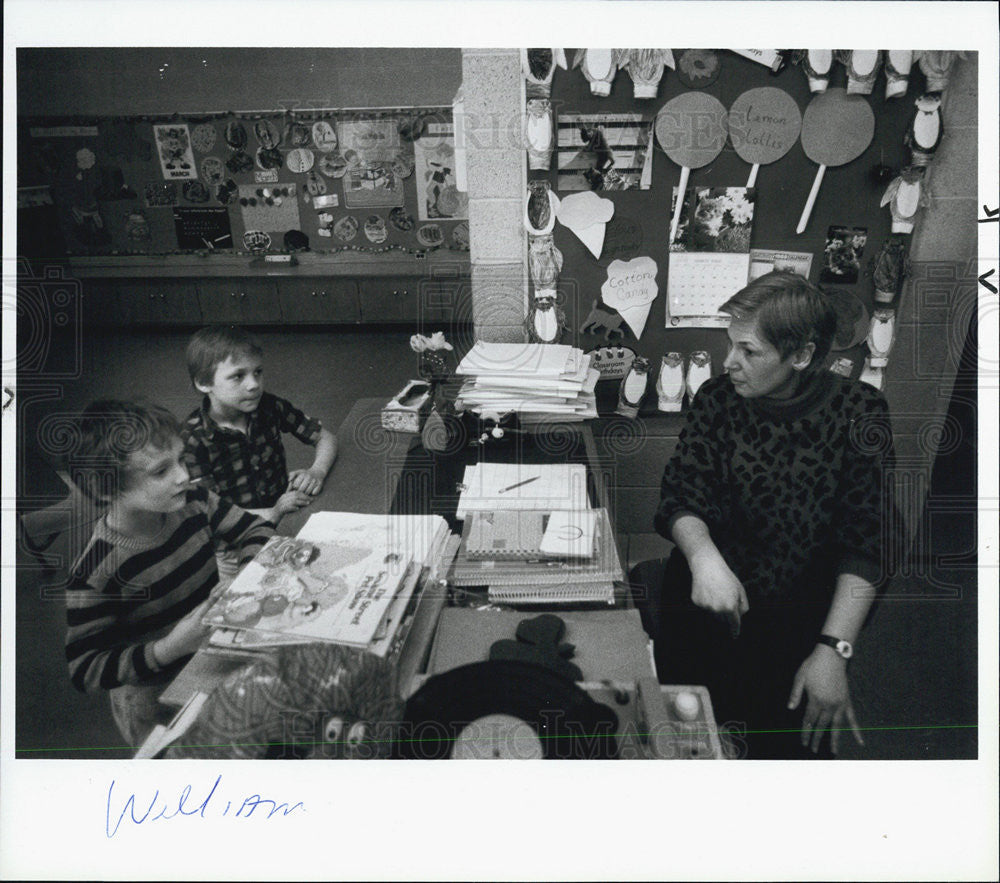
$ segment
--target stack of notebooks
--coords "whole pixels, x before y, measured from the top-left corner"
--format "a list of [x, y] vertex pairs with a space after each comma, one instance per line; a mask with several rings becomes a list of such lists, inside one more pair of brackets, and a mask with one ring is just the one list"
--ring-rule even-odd
[[624, 576], [606, 509], [545, 511], [534, 510], [470, 511], [463, 524], [462, 541], [448, 577], [452, 586], [488, 586], [488, 599], [494, 603], [614, 602], [614, 582], [623, 580]]
[[296, 538], [274, 536], [216, 599], [203, 621], [215, 627], [209, 646], [219, 652], [253, 652], [281, 645], [319, 641], [345, 645], [383, 657], [399, 647], [412, 616], [417, 594], [424, 585], [441, 578], [448, 565], [445, 552], [450, 534], [445, 520], [438, 516], [367, 515], [343, 512], [321, 512], [311, 516]]
[[522, 423], [555, 422], [572, 422], [597, 417], [595, 387], [600, 375], [591, 365], [590, 357], [580, 349], [567, 345], [515, 343], [491, 343], [478, 341], [457, 367], [456, 373], [464, 379], [456, 400], [456, 408], [476, 412], [517, 412]]

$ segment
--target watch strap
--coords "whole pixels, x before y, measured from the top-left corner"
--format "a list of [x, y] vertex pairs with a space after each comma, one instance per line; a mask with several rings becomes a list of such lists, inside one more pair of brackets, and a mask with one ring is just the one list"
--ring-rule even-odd
[[823, 644], [832, 648], [844, 659], [849, 659], [853, 654], [853, 648], [850, 642], [825, 634], [821, 634], [817, 639], [817, 643]]

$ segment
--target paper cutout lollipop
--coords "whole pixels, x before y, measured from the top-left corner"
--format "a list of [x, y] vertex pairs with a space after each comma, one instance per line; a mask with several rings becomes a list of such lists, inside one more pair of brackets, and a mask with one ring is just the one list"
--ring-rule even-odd
[[859, 95], [848, 95], [842, 88], [831, 88], [812, 99], [803, 116], [801, 135], [802, 146], [807, 158], [820, 165], [796, 230], [800, 235], [806, 228], [827, 167], [847, 164], [861, 155], [869, 145], [874, 135], [874, 115], [866, 98]]
[[669, 244], [675, 239], [691, 168], [699, 168], [712, 162], [721, 152], [727, 140], [728, 115], [724, 106], [714, 97], [705, 93], [691, 91], [677, 96], [669, 101], [657, 114], [655, 121], [655, 130], [658, 143], [672, 161], [681, 166], [681, 174], [676, 204], [671, 224]]
[[606, 225], [614, 214], [614, 203], [610, 200], [597, 196], [593, 191], [584, 191], [579, 193], [575, 193], [562, 199], [557, 208], [557, 219], [571, 230], [586, 246], [595, 258], [599, 258], [602, 251]]
[[750, 89], [739, 96], [730, 109], [728, 119], [730, 139], [739, 157], [753, 165], [746, 187], [754, 187], [760, 165], [772, 163], [784, 156], [798, 139], [802, 121], [801, 114], [795, 101], [783, 90], [772, 87]]

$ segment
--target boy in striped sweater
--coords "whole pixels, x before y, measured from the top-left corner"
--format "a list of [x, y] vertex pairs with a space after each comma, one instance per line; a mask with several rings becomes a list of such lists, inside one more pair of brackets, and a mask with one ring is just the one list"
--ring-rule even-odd
[[156, 698], [200, 645], [210, 629], [201, 623], [219, 579], [215, 550], [220, 543], [239, 549], [239, 565], [247, 563], [274, 532], [272, 525], [204, 489], [193, 487], [183, 457], [179, 422], [165, 409], [128, 401], [105, 400], [92, 403], [81, 417], [78, 467], [74, 470], [84, 492], [108, 507], [72, 572], [67, 597], [66, 654], [72, 683], [83, 692], [109, 689], [114, 720], [129, 744], [137, 746], [165, 715]]

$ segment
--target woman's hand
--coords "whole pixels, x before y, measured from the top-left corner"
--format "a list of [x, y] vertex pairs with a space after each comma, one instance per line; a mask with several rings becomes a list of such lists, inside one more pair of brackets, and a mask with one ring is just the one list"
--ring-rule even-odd
[[750, 609], [745, 589], [740, 581], [726, 563], [720, 553], [714, 547], [701, 553], [693, 555], [689, 562], [692, 578], [692, 602], [698, 606], [724, 616], [729, 623], [734, 638], [740, 634], [740, 617]]
[[826, 646], [818, 646], [802, 664], [796, 673], [788, 703], [788, 709], [795, 709], [799, 704], [804, 690], [807, 695], [807, 701], [801, 733], [802, 746], [811, 746], [812, 752], [817, 753], [824, 732], [829, 728], [831, 737], [831, 750], [837, 754], [840, 731], [848, 723], [859, 746], [864, 744], [851, 702], [846, 669], [846, 661]]

